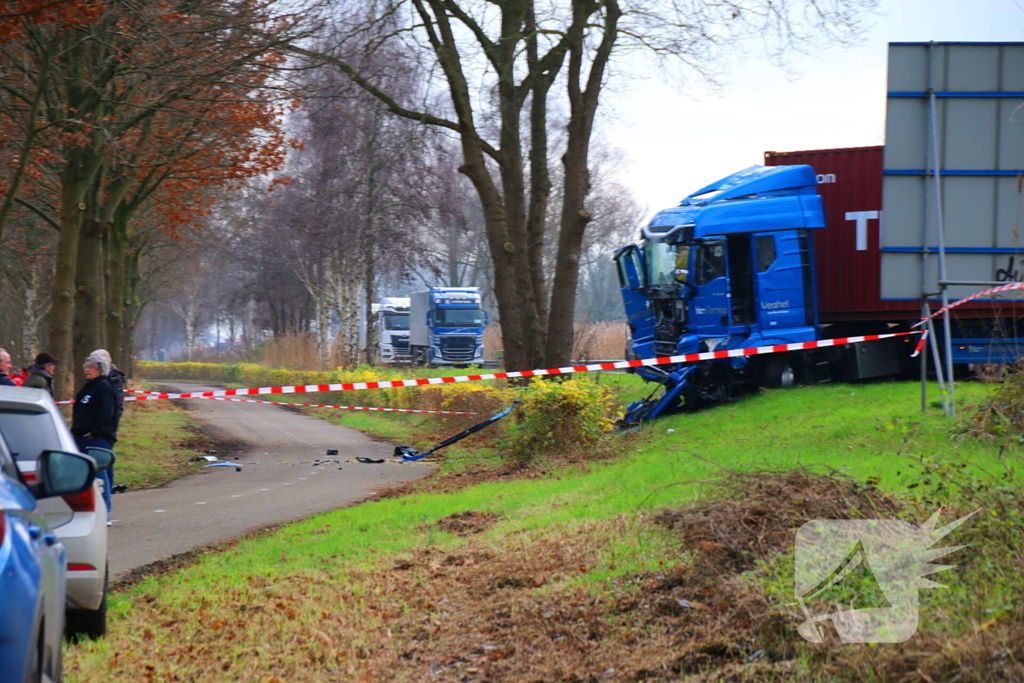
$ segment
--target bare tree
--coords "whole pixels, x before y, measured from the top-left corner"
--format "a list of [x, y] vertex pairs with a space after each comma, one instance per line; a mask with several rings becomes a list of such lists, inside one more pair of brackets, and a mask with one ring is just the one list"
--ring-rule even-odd
[[[862, 30], [859, 20], [878, 0], [767, 0], [660, 2], [656, 0], [578, 0], [543, 5], [532, 0], [477, 4], [446, 0], [380, 0], [369, 13], [353, 6], [347, 16], [356, 17], [339, 33], [343, 38], [334, 50], [315, 50], [293, 43], [289, 50], [334, 65], [395, 114], [457, 134], [463, 152], [461, 170], [472, 182], [482, 205], [508, 364], [518, 367], [565, 364], [571, 355], [576, 286], [584, 234], [594, 214], [586, 205], [590, 189], [589, 148], [602, 90], [610, 77], [609, 64], [612, 57], [638, 48], [707, 76], [710, 64], [746, 37], [759, 36], [773, 57], [817, 44], [854, 41]], [[410, 54], [418, 54], [450, 97], [447, 106], [431, 106], [429, 99], [417, 105], [375, 82], [361, 67], [356, 56], [398, 43]], [[551, 181], [548, 159], [548, 109], [557, 83], [561, 83], [568, 113], [562, 182], [562, 203], [550, 299], [544, 299], [545, 273], [543, 259]]]

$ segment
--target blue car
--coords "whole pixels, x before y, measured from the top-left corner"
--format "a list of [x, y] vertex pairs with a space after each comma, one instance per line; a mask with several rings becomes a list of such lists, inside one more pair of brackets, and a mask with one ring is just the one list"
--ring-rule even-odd
[[0, 437], [0, 683], [30, 683], [57, 682], [61, 680], [61, 644], [64, 622], [66, 569], [64, 547], [37, 509], [37, 499], [74, 494], [91, 488], [97, 465], [92, 458], [76, 453], [51, 450], [41, 454], [32, 477], [27, 482], [20, 473], [5, 441]]

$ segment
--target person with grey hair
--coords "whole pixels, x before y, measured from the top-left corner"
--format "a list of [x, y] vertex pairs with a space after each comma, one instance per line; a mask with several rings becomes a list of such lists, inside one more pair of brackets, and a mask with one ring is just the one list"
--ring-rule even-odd
[[4, 349], [0, 347], [0, 385], [13, 386], [17, 386], [15, 382], [10, 378], [9, 374], [12, 366], [10, 354]]
[[107, 374], [107, 378], [114, 390], [117, 401], [117, 412], [115, 422], [115, 435], [124, 410], [124, 391], [126, 387], [126, 377], [124, 373], [115, 366], [109, 352], [104, 349], [96, 349], [88, 355], [93, 356], [104, 357], [109, 364], [110, 368]]
[[[117, 421], [117, 403], [115, 391], [108, 378], [111, 368], [109, 358], [99, 355], [90, 355], [83, 364], [86, 378], [86, 383], [76, 396], [72, 412], [72, 434], [75, 438], [78, 448], [84, 452], [86, 448], [97, 447], [112, 450], [116, 441]], [[104, 484], [103, 495], [108, 511], [108, 527], [110, 523], [111, 496], [113, 485], [113, 468], [108, 468], [100, 472]]]

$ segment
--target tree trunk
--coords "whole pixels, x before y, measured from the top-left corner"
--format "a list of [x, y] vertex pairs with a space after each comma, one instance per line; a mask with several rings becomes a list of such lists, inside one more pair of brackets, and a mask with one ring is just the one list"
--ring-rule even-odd
[[101, 182], [102, 174], [98, 174], [95, 182], [89, 193], [80, 238], [76, 265], [73, 330], [73, 350], [75, 386], [80, 386], [86, 382], [82, 365], [91, 351], [104, 347], [102, 317], [102, 311], [106, 302], [103, 279], [105, 269], [103, 246], [104, 227], [101, 222]]
[[316, 323], [317, 353], [319, 366], [322, 371], [331, 369], [333, 354], [333, 342], [330, 328], [332, 305], [327, 293], [322, 291], [311, 292], [314, 302], [314, 307]]
[[83, 217], [86, 210], [85, 198], [99, 165], [99, 154], [88, 148], [70, 147], [65, 150], [65, 160], [61, 178], [60, 209], [60, 227], [52, 292], [52, 306], [48, 345], [49, 352], [66, 361], [57, 366], [54, 387], [55, 394], [58, 399], [68, 398], [74, 365], [72, 357], [72, 330], [74, 318], [76, 268]]
[[609, 0], [606, 6], [603, 38], [592, 61], [585, 88], [581, 87], [583, 57], [586, 47], [583, 26], [590, 12], [585, 3], [577, 0], [574, 5], [574, 23], [570, 31], [569, 68], [567, 83], [570, 107], [567, 148], [563, 157], [564, 173], [564, 193], [557, 254], [549, 309], [546, 365], [556, 367], [570, 365], [573, 345], [576, 296], [579, 277], [579, 263], [584, 233], [592, 215], [585, 210], [585, 201], [590, 189], [590, 176], [588, 168], [590, 140], [607, 62], [614, 45], [620, 11], [616, 0]]
[[141, 311], [141, 306], [137, 299], [137, 290], [141, 281], [140, 264], [140, 254], [138, 249], [134, 249], [126, 254], [124, 272], [124, 301], [125, 305], [122, 323], [120, 369], [130, 377], [134, 368], [134, 338]]
[[124, 371], [128, 364], [127, 357], [130, 353], [130, 348], [126, 348], [124, 341], [124, 334], [126, 326], [125, 318], [132, 301], [127, 296], [128, 285], [126, 276], [127, 250], [127, 216], [119, 210], [114, 214], [111, 226], [106, 236], [105, 263], [106, 296], [104, 316], [105, 336], [105, 346], [120, 369]]

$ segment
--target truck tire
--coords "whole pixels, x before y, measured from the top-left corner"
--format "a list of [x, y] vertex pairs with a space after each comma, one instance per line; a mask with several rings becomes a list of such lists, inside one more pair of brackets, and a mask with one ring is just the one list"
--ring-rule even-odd
[[761, 385], [769, 389], [788, 388], [796, 385], [796, 378], [789, 359], [781, 354], [775, 357], [767, 359], [763, 367], [761, 377]]

